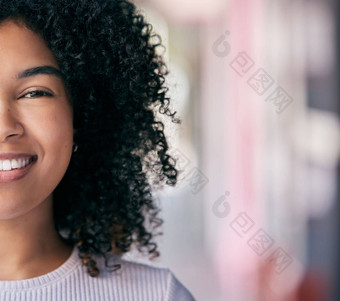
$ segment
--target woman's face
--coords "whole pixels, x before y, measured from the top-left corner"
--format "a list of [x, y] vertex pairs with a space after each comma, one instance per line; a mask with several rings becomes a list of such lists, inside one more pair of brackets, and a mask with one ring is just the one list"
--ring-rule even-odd
[[73, 112], [62, 79], [54, 74], [47, 74], [23, 72], [28, 69], [43, 66], [50, 66], [53, 73], [53, 67], [59, 69], [57, 62], [53, 54], [49, 49], [42, 38], [25, 27], [17, 25], [11, 21], [7, 20], [0, 24], [0, 166], [8, 170], [9, 164], [2, 155], [6, 153], [24, 153], [36, 156], [36, 161], [23, 169], [0, 171], [0, 221], [24, 215], [43, 203], [47, 199], [52, 202], [52, 193], [64, 175], [71, 159], [73, 142]]

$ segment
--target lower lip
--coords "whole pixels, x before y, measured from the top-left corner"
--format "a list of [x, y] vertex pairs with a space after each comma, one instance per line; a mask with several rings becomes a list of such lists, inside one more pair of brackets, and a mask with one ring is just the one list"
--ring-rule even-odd
[[19, 169], [16, 169], [8, 171], [0, 171], [0, 183], [7, 183], [12, 182], [18, 180], [22, 178], [28, 173], [30, 169], [36, 161], [36, 159], [34, 159], [31, 163], [24, 167]]

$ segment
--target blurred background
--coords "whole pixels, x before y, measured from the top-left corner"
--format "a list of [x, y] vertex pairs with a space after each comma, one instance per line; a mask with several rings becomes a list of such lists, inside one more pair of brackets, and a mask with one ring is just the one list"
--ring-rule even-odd
[[340, 275], [339, 134], [339, 3], [335, 0], [135, 0], [136, 5], [160, 36], [165, 47], [164, 57], [169, 69], [168, 83], [172, 106], [182, 120], [182, 125], [166, 123], [166, 131], [171, 149], [180, 170], [179, 183], [175, 188], [168, 187], [154, 194], [162, 210], [160, 217], [164, 218], [163, 235], [157, 239], [162, 256], [153, 263], [133, 253], [125, 255], [130, 259], [158, 266], [168, 266], [198, 301], [260, 301], [340, 300]]

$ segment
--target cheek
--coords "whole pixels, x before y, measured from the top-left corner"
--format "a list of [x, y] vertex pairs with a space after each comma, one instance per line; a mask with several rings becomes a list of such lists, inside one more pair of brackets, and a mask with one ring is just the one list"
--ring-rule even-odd
[[53, 145], [60, 149], [62, 145], [66, 145], [72, 143], [72, 138], [73, 134], [72, 127], [72, 120], [70, 116], [63, 114], [56, 114], [46, 122], [46, 127], [44, 133], [46, 139], [45, 140], [49, 145]]
[[38, 153], [38, 159], [37, 163], [29, 176], [22, 180], [19, 188], [15, 182], [6, 186], [0, 186], [0, 219], [9, 218], [23, 214], [39, 204], [49, 196], [60, 182], [66, 171], [72, 155], [73, 135], [72, 112], [68, 106], [60, 105], [51, 105], [42, 107], [22, 110], [23, 114], [21, 116], [26, 116], [20, 120], [25, 127], [26, 131], [25, 143], [30, 144], [30, 150]]
[[54, 190], [64, 175], [69, 165], [72, 156], [73, 136], [72, 111], [67, 107], [61, 106], [51, 111], [42, 121], [44, 128], [37, 129], [35, 137], [39, 145], [41, 157], [39, 168], [37, 170], [37, 178], [39, 183], [43, 183], [43, 190], [46, 196]]
[[26, 120], [26, 126], [28, 130], [38, 143], [40, 146], [44, 156], [55, 157], [59, 157], [66, 154], [69, 154], [72, 148], [73, 140], [73, 133], [72, 112], [71, 107], [65, 103], [60, 103], [46, 107], [40, 109], [42, 110], [35, 110], [33, 115], [31, 114], [30, 118]]
[[50, 118], [46, 122], [47, 126], [46, 127], [46, 142], [49, 141], [49, 146], [54, 147], [51, 151], [55, 150], [61, 152], [62, 155], [66, 150], [67, 154], [72, 147], [73, 139], [73, 129], [72, 116], [72, 112], [69, 108], [65, 107], [61, 107], [54, 111]]

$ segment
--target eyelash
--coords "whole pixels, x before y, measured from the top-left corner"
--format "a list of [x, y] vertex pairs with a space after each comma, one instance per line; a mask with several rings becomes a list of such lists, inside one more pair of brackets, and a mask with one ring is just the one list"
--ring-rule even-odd
[[[54, 96], [53, 94], [42, 90], [32, 90], [34, 91], [30, 91], [25, 94], [24, 95], [19, 98], [21, 98], [28, 94], [32, 93], [36, 93], [36, 95], [38, 91], [40, 93], [38, 94], [42, 93], [45, 95], [41, 95], [39, 97], [43, 96], [47, 96], [50, 97]], [[36, 98], [34, 97], [24, 97], [27, 98]]]

